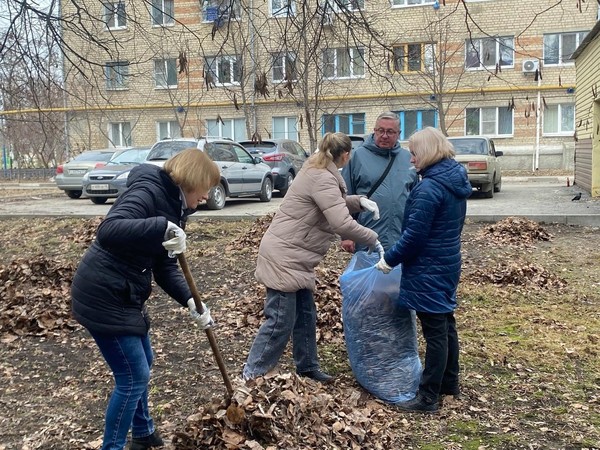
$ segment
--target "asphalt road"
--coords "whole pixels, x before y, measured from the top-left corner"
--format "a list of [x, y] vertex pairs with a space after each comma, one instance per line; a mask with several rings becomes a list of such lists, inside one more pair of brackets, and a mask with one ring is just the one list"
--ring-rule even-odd
[[[593, 226], [600, 227], [600, 199], [592, 199], [585, 192], [577, 202], [571, 199], [581, 190], [576, 186], [566, 186], [566, 177], [533, 177], [515, 178], [505, 177], [503, 181], [502, 190], [491, 199], [484, 198], [475, 191], [467, 203], [467, 220], [474, 221], [495, 222], [509, 216], [522, 216], [538, 222]], [[88, 198], [70, 199], [64, 194], [49, 198], [32, 195], [15, 202], [0, 202], [0, 216], [16, 216], [20, 217], [43, 216], [91, 217], [105, 215], [113, 202], [111, 201], [104, 205], [94, 205]], [[215, 211], [208, 210], [205, 206], [201, 206], [199, 211], [192, 215], [191, 219], [215, 218], [235, 220], [247, 218], [252, 219], [276, 211], [283, 199], [275, 196], [269, 203], [262, 203], [256, 198], [230, 199], [223, 210]]]

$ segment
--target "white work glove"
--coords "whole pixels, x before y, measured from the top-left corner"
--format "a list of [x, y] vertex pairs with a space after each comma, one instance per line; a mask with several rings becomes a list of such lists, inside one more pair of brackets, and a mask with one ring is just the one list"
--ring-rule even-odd
[[186, 235], [183, 229], [178, 226], [172, 222], [168, 221], [167, 227], [165, 232], [163, 246], [168, 252], [168, 257], [173, 258], [177, 255], [183, 253], [186, 249]]
[[383, 258], [383, 256], [385, 252], [383, 248], [381, 243], [377, 240], [376, 243], [368, 248], [368, 254], [370, 254], [375, 251], [376, 252], [379, 254], [380, 258]]
[[383, 257], [383, 255], [380, 260], [375, 264], [375, 268], [381, 271], [385, 274], [388, 274], [393, 268], [387, 264], [387, 263]]
[[373, 201], [365, 197], [361, 197], [360, 200], [360, 204], [363, 210], [369, 211], [373, 213], [373, 220], [379, 220], [379, 217], [380, 218], [378, 205]]
[[192, 319], [196, 322], [199, 328], [204, 330], [210, 328], [215, 324], [210, 314], [209, 308], [202, 302], [203, 312], [201, 315], [197, 310], [194, 299], [190, 298], [187, 303]]

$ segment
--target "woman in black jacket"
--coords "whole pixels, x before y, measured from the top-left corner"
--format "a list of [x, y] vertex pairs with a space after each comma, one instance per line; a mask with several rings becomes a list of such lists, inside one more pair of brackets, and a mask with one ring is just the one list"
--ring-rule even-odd
[[161, 288], [184, 307], [188, 307], [193, 318], [202, 329], [213, 325], [207, 307], [203, 315], [197, 312], [190, 290], [174, 258], [186, 249], [185, 222], [188, 215], [194, 212], [199, 202], [207, 198], [209, 189], [219, 183], [219, 169], [204, 152], [197, 149], [186, 149], [168, 160], [162, 168], [149, 164], [142, 164], [132, 169], [128, 178], [128, 188], [116, 201], [98, 228], [95, 241], [84, 255], [74, 276], [71, 289], [73, 315], [91, 334], [113, 373], [115, 384], [106, 412], [104, 437], [102, 450], [120, 450], [124, 448], [130, 427], [132, 431], [131, 449], [138, 450], [164, 445], [148, 411], [148, 386], [153, 357], [149, 334], [150, 322], [145, 304], [151, 293], [152, 276]]

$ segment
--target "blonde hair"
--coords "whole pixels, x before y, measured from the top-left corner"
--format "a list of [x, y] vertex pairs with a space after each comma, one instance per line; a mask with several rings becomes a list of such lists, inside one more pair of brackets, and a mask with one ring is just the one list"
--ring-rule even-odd
[[318, 146], [319, 151], [312, 156], [309, 160], [312, 166], [318, 168], [325, 168], [332, 162], [337, 163], [344, 153], [349, 153], [352, 148], [352, 143], [350, 139], [346, 134], [338, 132], [329, 132], [324, 135]]
[[207, 191], [218, 184], [220, 180], [220, 171], [218, 167], [209, 157], [205, 152], [195, 148], [188, 148], [178, 153], [165, 162], [164, 169], [178, 186], [184, 191], [191, 192], [196, 190]]
[[449, 159], [454, 158], [455, 152], [452, 145], [445, 135], [437, 129], [432, 127], [427, 127], [412, 134], [409, 139], [408, 146], [411, 151], [419, 161], [420, 168], [423, 169], [445, 158]]

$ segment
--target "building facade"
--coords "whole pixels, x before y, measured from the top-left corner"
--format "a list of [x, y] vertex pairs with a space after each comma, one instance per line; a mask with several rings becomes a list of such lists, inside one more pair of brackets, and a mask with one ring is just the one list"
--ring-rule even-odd
[[600, 22], [598, 22], [586, 37], [573, 56], [576, 62], [578, 87], [576, 95], [576, 130], [575, 159], [575, 183], [580, 187], [586, 190], [594, 197], [600, 196], [600, 74], [597, 69], [600, 65]]
[[[416, 130], [429, 125], [438, 127], [449, 135], [480, 134], [495, 137], [497, 149], [504, 151], [503, 166], [508, 169], [572, 168], [575, 144], [576, 83], [573, 53], [598, 20], [598, 6], [589, 1], [576, 6], [551, 0], [528, 2], [517, 0], [318, 0], [302, 2], [294, 0], [85, 0], [89, 15], [89, 25], [99, 40], [93, 43], [67, 31], [63, 39], [89, 62], [79, 65], [65, 60], [66, 87], [69, 92], [67, 126], [71, 150], [151, 144], [166, 137], [213, 135], [230, 137], [235, 140], [283, 137], [299, 140], [306, 149], [314, 150], [325, 131], [340, 131], [352, 134], [370, 133], [378, 114], [389, 109], [401, 116], [401, 140], [405, 140]], [[62, 15], [76, 14], [69, 2], [64, 1]]]

